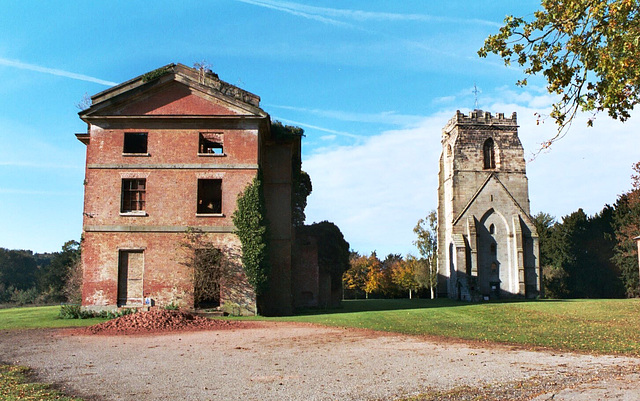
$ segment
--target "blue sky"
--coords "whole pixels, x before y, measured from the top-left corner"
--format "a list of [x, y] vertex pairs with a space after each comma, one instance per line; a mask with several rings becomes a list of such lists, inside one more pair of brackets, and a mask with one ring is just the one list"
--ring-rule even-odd
[[[476, 52], [487, 35], [495, 33], [506, 15], [530, 16], [540, 4], [536, 1], [349, 1], [218, 0], [214, 1], [84, 1], [46, 2], [42, 1], [5, 2], [0, 17], [0, 186], [0, 248], [58, 251], [64, 242], [81, 236], [85, 147], [73, 135], [87, 130], [77, 115], [82, 98], [174, 61], [188, 65], [204, 61], [224, 80], [261, 96], [261, 107], [275, 119], [304, 127], [303, 168], [310, 173], [314, 187], [307, 209], [307, 222], [329, 220], [337, 223], [354, 250], [364, 253], [414, 253], [412, 227], [435, 206], [441, 129], [457, 109], [467, 113], [475, 107], [474, 84], [478, 87], [478, 108], [493, 112], [518, 112], [520, 136], [528, 156], [555, 132], [551, 120], [537, 125], [534, 112], [547, 113], [553, 98], [546, 93], [540, 80], [532, 79], [528, 88], [516, 88], [514, 82], [522, 76], [518, 68], [506, 68], [498, 58], [478, 59]], [[631, 163], [640, 160], [636, 128], [640, 115], [623, 124], [598, 115], [594, 128], [587, 129], [581, 116], [563, 140], [528, 164], [532, 214], [543, 210], [559, 218], [581, 207], [592, 215], [630, 188]]]

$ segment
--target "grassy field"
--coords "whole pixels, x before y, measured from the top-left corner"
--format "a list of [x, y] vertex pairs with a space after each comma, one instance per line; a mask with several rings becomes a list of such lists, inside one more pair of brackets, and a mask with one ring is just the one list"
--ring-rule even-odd
[[426, 335], [478, 341], [514, 344], [529, 347], [542, 347], [560, 350], [614, 354], [640, 355], [640, 299], [618, 300], [559, 300], [496, 302], [474, 304], [452, 301], [447, 299], [431, 300], [418, 299], [406, 300], [349, 300], [343, 302], [343, 307], [323, 313], [313, 312], [305, 315], [266, 319], [271, 320], [307, 322], [333, 326], [363, 328], [416, 335]]
[[40, 307], [24, 307], [4, 309], [0, 309], [0, 330], [28, 329], [45, 328], [75, 327], [88, 326], [106, 321], [106, 319], [95, 318], [87, 319], [59, 319], [60, 306], [42, 306]]
[[[640, 299], [618, 300], [560, 300], [493, 302], [475, 304], [444, 299], [435, 300], [417, 299], [400, 299], [396, 300], [344, 300], [342, 308], [322, 311], [309, 311], [296, 316], [273, 318], [255, 317], [251, 319], [306, 322], [334, 326], [361, 328], [417, 335], [425, 335], [486, 342], [494, 342], [521, 345], [527, 347], [542, 347], [560, 350], [613, 354], [640, 355]], [[0, 330], [89, 326], [106, 320], [102, 319], [65, 320], [58, 318], [59, 306], [0, 309]]]

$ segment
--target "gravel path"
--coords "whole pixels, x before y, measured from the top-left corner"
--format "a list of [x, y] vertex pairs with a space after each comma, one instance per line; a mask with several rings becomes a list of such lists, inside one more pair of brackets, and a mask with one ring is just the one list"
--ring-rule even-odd
[[91, 399], [102, 400], [386, 400], [418, 393], [440, 394], [435, 399], [469, 399], [470, 395], [487, 394], [485, 399], [586, 400], [640, 400], [640, 358], [529, 351], [505, 346], [481, 346], [399, 335], [289, 323], [248, 323], [245, 328], [160, 334], [149, 336], [117, 336], [81, 335], [68, 330], [0, 332], [0, 361], [32, 367], [40, 380], [56, 384], [65, 391]]

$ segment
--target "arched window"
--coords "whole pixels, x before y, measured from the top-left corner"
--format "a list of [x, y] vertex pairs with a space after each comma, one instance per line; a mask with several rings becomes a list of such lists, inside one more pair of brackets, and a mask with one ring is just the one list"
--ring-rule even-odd
[[495, 154], [494, 143], [492, 138], [488, 138], [485, 142], [483, 146], [484, 169], [495, 169]]
[[489, 233], [491, 234], [495, 234], [495, 225], [493, 224], [491, 224], [489, 228]]

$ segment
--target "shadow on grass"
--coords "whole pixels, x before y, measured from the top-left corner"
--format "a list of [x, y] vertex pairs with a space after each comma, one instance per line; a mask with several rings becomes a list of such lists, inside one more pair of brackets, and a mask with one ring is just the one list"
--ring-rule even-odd
[[340, 307], [334, 308], [317, 308], [301, 309], [296, 311], [295, 315], [299, 316], [304, 315], [336, 314], [341, 313], [351, 313], [375, 311], [385, 311], [415, 309], [420, 309], [460, 307], [466, 307], [474, 305], [487, 304], [549, 302], [564, 302], [567, 300], [545, 300], [523, 299], [509, 299], [486, 301], [480, 303], [452, 300], [447, 298], [431, 299], [363, 299], [343, 300]]

